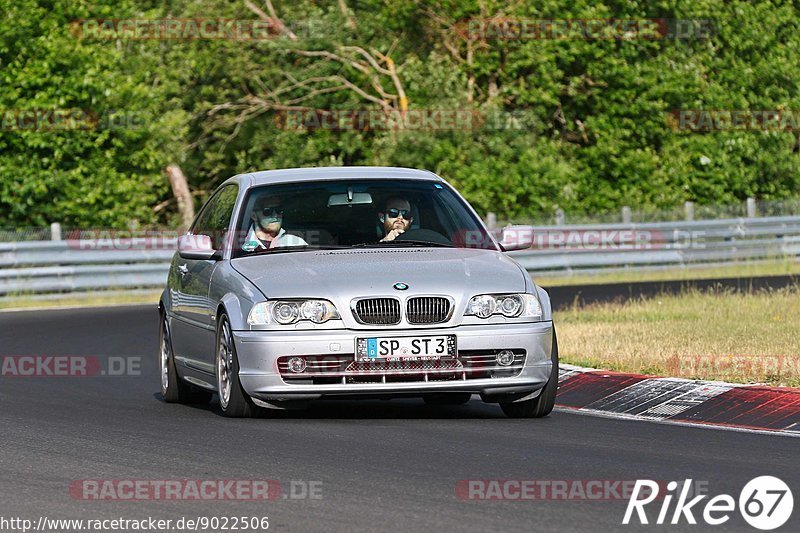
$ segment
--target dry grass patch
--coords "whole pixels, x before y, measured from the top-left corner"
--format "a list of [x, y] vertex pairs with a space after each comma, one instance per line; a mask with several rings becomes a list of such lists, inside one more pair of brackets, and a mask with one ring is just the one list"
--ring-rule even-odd
[[61, 295], [49, 295], [45, 297], [34, 295], [18, 295], [5, 297], [0, 300], [0, 311], [9, 311], [27, 309], [54, 309], [62, 307], [88, 307], [141, 304], [148, 304], [157, 305], [162, 291], [158, 290], [143, 290], [139, 291], [99, 291], [83, 293], [69, 293]]
[[690, 280], [790, 275], [800, 275], [800, 260], [786, 260], [751, 262], [722, 266], [697, 266], [690, 268], [676, 268], [661, 270], [652, 270], [616, 271], [592, 274], [582, 274], [578, 272], [568, 276], [553, 276], [535, 275], [536, 282], [545, 287], [557, 286], [656, 281]]
[[800, 287], [745, 294], [728, 291], [705, 293], [693, 290], [677, 295], [668, 295], [617, 303], [594, 304], [554, 313], [559, 335], [560, 354], [564, 362], [586, 366], [629, 372], [748, 383], [768, 383], [773, 385], [800, 386]]

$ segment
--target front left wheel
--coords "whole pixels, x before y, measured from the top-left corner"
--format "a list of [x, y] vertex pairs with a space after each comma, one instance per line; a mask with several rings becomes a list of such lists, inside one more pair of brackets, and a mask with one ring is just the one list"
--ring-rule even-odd
[[210, 392], [198, 389], [187, 383], [180, 378], [176, 371], [169, 326], [166, 315], [162, 311], [160, 330], [160, 348], [159, 363], [161, 382], [161, 393], [166, 403], [180, 403], [195, 404], [208, 403], [212, 396]]
[[218, 325], [217, 332], [216, 368], [218, 391], [221, 409], [224, 415], [230, 417], [251, 417], [255, 415], [258, 409], [242, 387], [239, 378], [239, 364], [229, 319], [226, 314], [221, 314]]

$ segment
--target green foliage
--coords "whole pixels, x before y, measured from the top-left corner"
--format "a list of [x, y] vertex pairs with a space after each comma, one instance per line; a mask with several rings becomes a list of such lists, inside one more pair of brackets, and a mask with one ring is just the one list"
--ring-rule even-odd
[[[0, 225], [42, 225], [55, 221], [71, 226], [102, 226], [125, 227], [158, 222], [152, 208], [167, 190], [161, 175], [164, 137], [158, 130], [158, 102], [153, 101], [147, 71], [134, 68], [138, 63], [111, 42], [99, 44], [78, 40], [70, 31], [69, 21], [91, 16], [108, 16], [124, 8], [124, 2], [94, 11], [79, 3], [21, 0], [6, 4], [4, 16], [0, 20], [0, 107], [8, 120], [0, 136]], [[50, 110], [72, 110], [92, 118], [77, 129], [49, 122], [38, 128], [10, 119], [20, 111], [44, 112]]]
[[[765, 200], [799, 196], [797, 132], [683, 131], [671, 128], [666, 115], [674, 109], [800, 110], [800, 23], [796, 6], [765, 1], [683, 0], [576, 2], [545, 0], [540, 2], [371, 0], [346, 1], [357, 27], [351, 28], [336, 2], [273, 2], [279, 15], [300, 37], [295, 41], [280, 36], [266, 41], [78, 39], [70, 30], [69, 22], [84, 18], [255, 18], [244, 2], [181, 0], [174, 2], [19, 0], [6, 3], [0, 23], [0, 109], [85, 109], [137, 117], [136, 127], [98, 128], [85, 131], [0, 131], [0, 225], [42, 225], [55, 220], [71, 226], [124, 226], [175, 223], [175, 207], [162, 169], [169, 163], [181, 164], [200, 200], [229, 175], [260, 169], [329, 165], [394, 165], [432, 169], [453, 183], [480, 212], [494, 211], [502, 219], [550, 215], [559, 207], [574, 214], [616, 211], [622, 204], [638, 209], [671, 208], [689, 199], [699, 204], [735, 203], [751, 195]], [[478, 113], [519, 112], [527, 118], [521, 128], [480, 128], [466, 131], [284, 130], [274, 108], [255, 108], [247, 120], [240, 120], [242, 109], [295, 80], [340, 76], [375, 96], [369, 76], [349, 65], [296, 53], [317, 50], [335, 52], [353, 45], [391, 55], [412, 109], [472, 110]], [[495, 17], [543, 19], [649, 18], [713, 20], [710, 38], [633, 40], [531, 39], [468, 39], [466, 20]], [[301, 103], [318, 110], [380, 109], [356, 91], [320, 91]], [[292, 101], [331, 83], [289, 89], [282, 97]], [[378, 76], [387, 93], [397, 91], [388, 75]]]

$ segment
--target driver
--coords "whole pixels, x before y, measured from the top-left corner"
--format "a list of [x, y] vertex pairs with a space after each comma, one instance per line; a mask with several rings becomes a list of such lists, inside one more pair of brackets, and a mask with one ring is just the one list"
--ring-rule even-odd
[[281, 206], [281, 196], [269, 195], [263, 195], [256, 200], [251, 217], [251, 224], [242, 247], [244, 251], [262, 250], [280, 247], [297, 246], [306, 246], [308, 242], [297, 236], [289, 234], [282, 227], [284, 209]]
[[413, 220], [411, 213], [411, 204], [406, 200], [399, 197], [390, 197], [385, 203], [384, 211], [378, 213], [378, 217], [383, 226], [384, 237], [379, 242], [393, 241], [401, 234], [408, 230]]

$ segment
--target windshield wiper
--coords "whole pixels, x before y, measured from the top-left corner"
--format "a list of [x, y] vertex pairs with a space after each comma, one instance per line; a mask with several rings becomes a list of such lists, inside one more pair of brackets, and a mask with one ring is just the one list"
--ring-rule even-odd
[[293, 252], [319, 250], [332, 250], [348, 248], [350, 246], [338, 245], [293, 245], [295, 246], [278, 247], [265, 249], [261, 249], [249, 251], [240, 251], [237, 257], [247, 257], [257, 255], [262, 255]]

